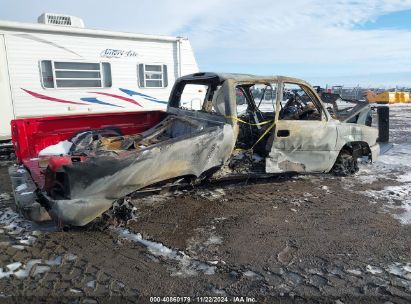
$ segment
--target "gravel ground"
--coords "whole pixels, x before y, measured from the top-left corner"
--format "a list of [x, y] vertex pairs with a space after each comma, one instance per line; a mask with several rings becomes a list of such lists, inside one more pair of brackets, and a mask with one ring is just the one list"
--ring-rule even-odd
[[234, 301], [236, 296], [242, 296], [244, 301], [266, 302], [329, 303], [409, 303], [411, 299], [411, 224], [410, 179], [411, 123], [411, 107], [391, 107], [391, 139], [397, 145], [375, 165], [361, 165], [360, 173], [348, 178], [339, 178], [329, 175], [306, 175], [277, 179], [206, 185], [192, 190], [179, 191], [131, 200], [136, 209], [137, 219], [124, 227], [108, 227], [93, 225], [64, 232], [56, 230], [51, 224], [37, 225], [24, 220], [13, 211], [13, 200], [7, 170], [11, 162], [0, 162], [0, 302], [68, 302], [72, 303], [147, 302], [154, 296], [165, 302], [188, 301], [187, 298], [161, 298], [166, 297], [190, 297], [191, 302]]

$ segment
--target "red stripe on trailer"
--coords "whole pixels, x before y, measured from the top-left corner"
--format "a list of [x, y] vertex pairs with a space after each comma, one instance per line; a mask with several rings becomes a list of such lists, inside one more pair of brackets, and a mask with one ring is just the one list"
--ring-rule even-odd
[[86, 105], [88, 104], [77, 102], [64, 100], [62, 99], [51, 97], [34, 92], [23, 88], [21, 88], [22, 90], [35, 97], [40, 99], [44, 99], [46, 100], [58, 102], [71, 104], [82, 105]]
[[90, 92], [90, 93], [103, 95], [112, 97], [120, 99], [137, 105], [141, 107], [143, 106], [137, 102], [133, 99], [129, 98], [114, 94], [99, 92]]

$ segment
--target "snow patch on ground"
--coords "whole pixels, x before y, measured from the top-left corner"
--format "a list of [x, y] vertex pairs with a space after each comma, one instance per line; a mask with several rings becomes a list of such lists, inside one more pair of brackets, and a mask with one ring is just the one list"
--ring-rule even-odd
[[348, 269], [347, 272], [354, 275], [359, 276], [363, 273], [359, 270], [355, 269]]
[[411, 280], [411, 263], [401, 264], [403, 263], [395, 263], [390, 265], [385, 269], [392, 274], [403, 278], [409, 280]]
[[328, 186], [324, 185], [319, 188], [322, 190], [323, 190], [328, 194], [332, 193], [332, 192], [329, 188]]
[[384, 206], [383, 209], [389, 213], [403, 224], [411, 224], [411, 143], [409, 140], [411, 133], [408, 129], [406, 130], [400, 129], [405, 123], [410, 122], [411, 114], [408, 109], [404, 109], [403, 105], [392, 108], [390, 104], [391, 111], [390, 115], [392, 119], [396, 121], [401, 120], [402, 124], [394, 124], [395, 126], [399, 125], [400, 127], [389, 131], [398, 131], [405, 132], [404, 136], [408, 141], [402, 144], [394, 144], [393, 148], [377, 159], [377, 161], [370, 165], [360, 166], [360, 171], [356, 174], [355, 178], [350, 181], [347, 180], [347, 187], [348, 189], [355, 185], [356, 181], [362, 184], [373, 184], [383, 179], [386, 185], [382, 190], [368, 190], [360, 192], [373, 199], [372, 202], [382, 202]]
[[217, 247], [223, 243], [223, 238], [217, 234], [217, 229], [216, 225], [226, 220], [227, 218], [222, 217], [218, 218], [214, 218], [209, 225], [203, 227], [199, 227], [195, 229], [195, 233], [187, 242], [187, 251], [190, 255], [194, 256], [198, 256], [202, 254], [207, 254], [214, 251], [218, 249]]
[[400, 182], [411, 182], [411, 145], [405, 144], [403, 145], [395, 145], [385, 154], [380, 156], [377, 161], [370, 165], [360, 166], [360, 170], [355, 176], [356, 180], [364, 184], [370, 184], [382, 179], [394, 180]]
[[250, 270], [246, 270], [248, 271], [243, 272], [243, 275], [247, 277], [256, 277], [257, 275], [258, 274]]
[[21, 246], [23, 250], [25, 247], [21, 245], [31, 246], [36, 240], [39, 235], [43, 232], [49, 232], [57, 230], [53, 223], [37, 224], [24, 218], [19, 214], [14, 211], [10, 208], [5, 208], [7, 209], [0, 210], [0, 228], [7, 234], [13, 237], [17, 243], [13, 245], [18, 250]]
[[73, 143], [67, 140], [63, 141], [62, 141], [54, 145], [49, 146], [45, 148], [39, 152], [39, 156], [44, 156], [61, 155], [67, 155], [70, 150], [70, 149], [73, 144]]
[[30, 276], [34, 277], [41, 274], [45, 273], [51, 270], [51, 266], [59, 266], [65, 261], [74, 261], [77, 257], [73, 259], [72, 255], [67, 254], [63, 256], [57, 256], [56, 258], [47, 260], [38, 259], [34, 259], [30, 260], [23, 264], [22, 262], [14, 262], [9, 264], [4, 267], [0, 267], [0, 279], [7, 278], [14, 276], [20, 279], [28, 278], [26, 277]]
[[10, 200], [11, 198], [11, 196], [7, 193], [1, 193], [0, 196], [0, 201], [6, 200]]
[[[32, 246], [36, 241], [38, 236], [45, 232], [55, 231], [55, 226], [51, 224], [39, 225], [25, 219], [19, 214], [15, 212], [10, 208], [0, 210], [0, 225], [2, 233], [7, 235], [11, 240], [3, 243], [17, 250], [24, 250], [28, 247]], [[77, 256], [70, 254], [66, 254], [63, 256], [58, 256], [48, 260], [36, 259], [32, 259], [28, 261], [14, 261], [11, 263], [4, 265], [0, 264], [0, 279], [4, 278], [8, 278], [12, 276], [22, 279], [32, 275], [34, 277], [50, 271], [52, 266], [60, 266], [63, 262], [68, 261], [68, 262], [76, 260]]]
[[220, 188], [216, 188], [218, 189], [208, 190], [202, 189], [197, 191], [197, 194], [204, 198], [205, 198], [211, 201], [219, 199], [225, 196], [225, 192], [224, 189]]
[[62, 257], [58, 257], [54, 259], [49, 260], [33, 259], [24, 264], [20, 262], [14, 262], [9, 264], [4, 268], [0, 268], [0, 279], [4, 278], [8, 278], [12, 275], [20, 279], [27, 278], [31, 273], [31, 276], [36, 276], [44, 273], [50, 271], [52, 265], [60, 265], [62, 262]]
[[223, 242], [221, 237], [219, 236], [213, 235], [212, 234], [204, 244], [207, 246], [212, 245], [218, 245], [223, 243], [221, 242]]
[[127, 229], [116, 227], [111, 227], [112, 231], [116, 233], [122, 238], [130, 241], [137, 242], [143, 245], [147, 248], [149, 252], [155, 256], [160, 257], [166, 261], [177, 262], [178, 266], [172, 270], [172, 276], [181, 276], [185, 277], [190, 276], [195, 276], [200, 272], [205, 274], [210, 275], [214, 274], [216, 270], [216, 266], [212, 266], [205, 262], [198, 261], [190, 257], [183, 252], [174, 250], [165, 246], [161, 243], [156, 242], [144, 239], [140, 233], [135, 234], [131, 232]]
[[381, 268], [370, 265], [367, 265], [366, 267], [366, 271], [370, 273], [376, 275], [374, 274], [379, 274], [383, 272], [383, 270]]
[[174, 191], [178, 193], [176, 193], [168, 192], [170, 193], [159, 194], [147, 195], [149, 196], [135, 198], [131, 198], [130, 202], [135, 206], [146, 205], [151, 205], [160, 204], [166, 201], [171, 199], [174, 195], [176, 196], [184, 194], [180, 191]]
[[[33, 237], [39, 236], [42, 232], [48, 232], [55, 231], [56, 227], [51, 223], [37, 224], [31, 221], [27, 220], [22, 216], [18, 213], [14, 211], [10, 208], [6, 208], [0, 211], [0, 227], [6, 230], [8, 234], [19, 235], [20, 237], [27, 236], [27, 242], [33, 241]], [[25, 243], [24, 241], [20, 243]]]
[[410, 155], [411, 148], [411, 144], [394, 144], [393, 148], [389, 150], [386, 154], [380, 156], [377, 161], [377, 166], [381, 169], [385, 169], [389, 170], [396, 169], [402, 170], [408, 172], [411, 168], [411, 153]]
[[19, 214], [15, 212], [10, 208], [6, 208], [8, 209], [0, 210], [0, 225], [3, 229], [7, 231], [8, 234], [17, 235], [22, 238], [27, 236], [27, 241], [29, 236], [35, 237], [38, 232], [32, 233], [37, 230], [34, 228], [34, 224], [31, 222], [26, 220]]
[[356, 176], [356, 180], [363, 184], [371, 184], [378, 181], [378, 175], [371, 169], [367, 166], [368, 167], [360, 167], [360, 169]]
[[22, 184], [18, 186], [15, 188], [15, 191], [19, 192], [24, 190], [27, 189], [27, 184]]
[[77, 294], [83, 293], [82, 292], [82, 290], [76, 288], [72, 288], [71, 287], [70, 292]]
[[[411, 183], [411, 171], [409, 172], [407, 172], [397, 177], [397, 181], [405, 183]], [[410, 152], [411, 154], [411, 149]]]
[[403, 224], [411, 224], [411, 184], [405, 184], [397, 186], [390, 186], [386, 187], [382, 190], [378, 191], [373, 191], [369, 190], [364, 192], [364, 194], [375, 200], [384, 200], [384, 210], [391, 213], [393, 217], [400, 221]]
[[94, 280], [87, 282], [86, 286], [89, 288], [94, 289], [95, 289], [96, 285], [96, 281]]

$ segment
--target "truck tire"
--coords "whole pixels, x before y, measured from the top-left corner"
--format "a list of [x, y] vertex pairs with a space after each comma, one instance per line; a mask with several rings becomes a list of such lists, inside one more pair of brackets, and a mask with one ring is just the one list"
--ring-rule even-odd
[[357, 159], [355, 159], [350, 151], [346, 149], [342, 149], [331, 171], [334, 175], [339, 176], [347, 176], [355, 174], [359, 170], [358, 166]]

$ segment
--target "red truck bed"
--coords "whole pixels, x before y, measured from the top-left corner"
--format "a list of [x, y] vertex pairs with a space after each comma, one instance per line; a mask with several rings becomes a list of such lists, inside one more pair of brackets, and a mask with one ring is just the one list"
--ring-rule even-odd
[[149, 111], [147, 112], [132, 112], [96, 114], [46, 117], [25, 118], [13, 120], [11, 123], [13, 144], [18, 162], [27, 168], [38, 187], [42, 188], [44, 183], [44, 176], [41, 172], [43, 168], [42, 163], [47, 163], [49, 157], [38, 158], [39, 152], [43, 149], [49, 146], [65, 140], [71, 139], [75, 134], [86, 131], [107, 128], [114, 128], [120, 131], [122, 135], [128, 135], [142, 132], [156, 124], [163, 118], [165, 112], [159, 111]]

